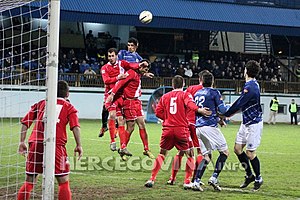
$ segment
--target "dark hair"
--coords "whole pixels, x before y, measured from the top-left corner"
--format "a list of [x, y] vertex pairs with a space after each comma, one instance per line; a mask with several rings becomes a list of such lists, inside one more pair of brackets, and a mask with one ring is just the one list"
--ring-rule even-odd
[[183, 88], [184, 84], [184, 78], [182, 76], [178, 75], [174, 76], [176, 77], [173, 77], [172, 81], [172, 85], [174, 89], [176, 89]]
[[257, 61], [253, 60], [251, 60], [247, 62], [245, 66], [245, 67], [247, 71], [247, 75], [252, 78], [255, 78], [258, 74], [260, 70], [260, 65]]
[[150, 61], [147, 59], [143, 59], [138, 62], [141, 63], [145, 61], [146, 62], [149, 64], [150, 64]]
[[138, 40], [136, 38], [132, 37], [128, 39], [128, 43], [132, 43], [136, 46], [138, 46]]
[[211, 87], [213, 83], [214, 79], [214, 78], [213, 74], [208, 71], [206, 73], [205, 71], [202, 75], [202, 83], [203, 87]]
[[57, 86], [57, 97], [63, 98], [67, 97], [67, 95], [69, 91], [69, 87], [67, 82], [63, 80], [59, 80]]
[[203, 71], [199, 72], [198, 77], [199, 75], [199, 80], [201, 81], [204, 73], [209, 73], [209, 71], [207, 70], [201, 70]]
[[118, 54], [118, 50], [115, 48], [110, 48], [109, 50], [108, 48], [108, 53], [110, 53], [115, 52], [116, 56]]

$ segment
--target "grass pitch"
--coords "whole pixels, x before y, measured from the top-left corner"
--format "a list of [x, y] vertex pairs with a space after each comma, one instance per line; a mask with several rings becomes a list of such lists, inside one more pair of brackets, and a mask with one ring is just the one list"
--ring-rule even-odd
[[[176, 184], [171, 186], [165, 184], [170, 175], [172, 158], [177, 153], [174, 148], [167, 157], [163, 168], [158, 175], [154, 187], [150, 189], [144, 187], [144, 183], [150, 177], [153, 161], [147, 158], [142, 154], [143, 150], [143, 146], [139, 137], [137, 127], [132, 136], [128, 149], [133, 153], [133, 157], [126, 162], [121, 161], [117, 152], [110, 151], [109, 146], [109, 133], [106, 131], [104, 138], [98, 138], [98, 134], [100, 127], [100, 122], [95, 120], [81, 120], [81, 129], [82, 133], [81, 138], [84, 151], [84, 155], [80, 162], [73, 155], [73, 151], [75, 144], [72, 134], [70, 133], [67, 147], [72, 170], [70, 177], [70, 184], [74, 199], [168, 199], [284, 199], [296, 199], [300, 198], [300, 151], [300, 127], [285, 124], [269, 125], [264, 124], [263, 134], [261, 144], [258, 149], [257, 154], [261, 162], [261, 173], [264, 180], [264, 183], [260, 191], [256, 192], [251, 191], [253, 184], [249, 185], [247, 189], [239, 189], [239, 185], [244, 181], [244, 172], [239, 165], [238, 160], [233, 151], [233, 147], [236, 133], [240, 124], [230, 124], [225, 128], [220, 128], [226, 139], [231, 153], [228, 159], [224, 171], [221, 172], [219, 179], [223, 191], [219, 192], [215, 192], [208, 184], [204, 185], [204, 192], [186, 191], [182, 186], [184, 177], [185, 159], [182, 163], [181, 170], [178, 172]], [[8, 144], [7, 140], [14, 140], [19, 141], [16, 134], [13, 139], [9, 137], [2, 138], [1, 146], [2, 151], [0, 160], [2, 169], [0, 172], [1, 177], [7, 176], [7, 169], [2, 167], [9, 161], [11, 164], [13, 158], [22, 164], [17, 169], [11, 168], [9, 174], [18, 173], [18, 183], [14, 188], [18, 188], [24, 179], [24, 160], [21, 156], [5, 157], [4, 155], [15, 153], [18, 146], [16, 146], [14, 151], [11, 150], [4, 154], [2, 146]], [[147, 129], [151, 151], [157, 156], [159, 149], [159, 143], [161, 132], [161, 124], [147, 123]], [[209, 165], [202, 180], [206, 183], [213, 172], [213, 166]], [[1, 193], [4, 192], [7, 178], [0, 178]], [[216, 151], [213, 156], [213, 162], [217, 159], [218, 154]], [[19, 129], [19, 126], [10, 127], [11, 130]], [[36, 193], [40, 192], [41, 188], [37, 186]]]

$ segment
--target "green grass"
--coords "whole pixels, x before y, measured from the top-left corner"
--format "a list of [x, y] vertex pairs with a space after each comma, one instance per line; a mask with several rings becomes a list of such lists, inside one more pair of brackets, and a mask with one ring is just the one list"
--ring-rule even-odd
[[[69, 141], [67, 146], [73, 170], [70, 176], [71, 180], [71, 188], [73, 195], [73, 199], [197, 199], [295, 199], [300, 198], [300, 169], [299, 165], [300, 161], [300, 154], [299, 150], [300, 142], [300, 135], [299, 126], [293, 126], [285, 124], [279, 124], [274, 126], [264, 125], [262, 140], [257, 154], [261, 162], [261, 173], [264, 180], [264, 184], [260, 191], [253, 193], [251, 190], [252, 186], [241, 191], [238, 187], [243, 181], [244, 172], [238, 168], [233, 168], [239, 163], [233, 151], [234, 139], [239, 125], [231, 124], [222, 129], [229, 146], [231, 154], [228, 159], [226, 168], [221, 174], [219, 178], [221, 186], [225, 189], [221, 192], [216, 192], [206, 184], [204, 192], [186, 191], [182, 189], [185, 162], [182, 163], [182, 169], [178, 173], [176, 185], [172, 186], [165, 185], [170, 175], [171, 165], [165, 164], [164, 169], [159, 172], [156, 183], [152, 189], [148, 189], [143, 186], [146, 180], [150, 177], [151, 171], [151, 162], [142, 155], [143, 149], [137, 129], [133, 134], [130, 145], [127, 147], [134, 155], [133, 160], [130, 160], [126, 163], [120, 160], [119, 155], [115, 152], [111, 152], [109, 148], [109, 135], [107, 131], [103, 138], [98, 138], [98, 133], [100, 126], [99, 121], [93, 120], [81, 120], [82, 143], [84, 150], [84, 156], [80, 163], [73, 158], [73, 150], [75, 146], [74, 139], [71, 133], [69, 135]], [[159, 149], [159, 143], [161, 132], [161, 125], [148, 123], [147, 128], [149, 139], [150, 147], [153, 153], [157, 156]], [[24, 169], [23, 158], [19, 156], [10, 157], [10, 164], [18, 160], [20, 163], [18, 168], [11, 167], [10, 174], [18, 172], [19, 186], [24, 178], [22, 171]], [[209, 166], [204, 176], [203, 181], [207, 182], [213, 171], [212, 166]], [[0, 142], [1, 146], [17, 139], [13, 138], [3, 136]], [[14, 147], [14, 150], [0, 152], [1, 157], [15, 151], [18, 147]], [[170, 160], [176, 152], [174, 148], [169, 154], [167, 158], [167, 164]], [[9, 161], [0, 157], [1, 166], [6, 165]], [[0, 170], [0, 177], [4, 177], [8, 171]], [[0, 181], [1, 188], [7, 183], [3, 178]], [[12, 130], [18, 130], [18, 126], [7, 126]], [[108, 167], [103, 165], [105, 159], [109, 159]], [[213, 157], [214, 162], [218, 155], [216, 151]], [[102, 168], [114, 168], [111, 170], [106, 170]], [[2, 130], [2, 134], [9, 134]], [[144, 166], [144, 168], [139, 169], [139, 166]], [[10, 180], [14, 180], [13, 176]]]

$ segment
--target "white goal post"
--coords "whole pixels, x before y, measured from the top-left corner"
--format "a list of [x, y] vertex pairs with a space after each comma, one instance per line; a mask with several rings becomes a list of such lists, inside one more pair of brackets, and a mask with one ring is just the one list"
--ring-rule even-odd
[[[59, 43], [60, 11], [60, 0], [4, 0], [0, 2], [0, 199], [16, 199], [19, 190], [25, 180], [25, 159], [17, 153], [20, 137], [20, 121], [25, 115], [33, 104], [43, 99], [46, 99], [45, 123], [44, 144], [44, 152], [43, 175], [32, 192], [31, 199], [39, 199], [54, 200], [54, 180], [56, 128], [56, 112], [58, 69]], [[31, 129], [29, 128], [26, 139], [26, 143], [31, 133]]]

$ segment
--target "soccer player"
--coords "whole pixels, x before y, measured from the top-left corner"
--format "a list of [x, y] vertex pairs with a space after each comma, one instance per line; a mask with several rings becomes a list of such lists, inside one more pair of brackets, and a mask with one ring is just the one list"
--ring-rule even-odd
[[[246, 188], [250, 183], [254, 181], [254, 186], [253, 190], [257, 192], [263, 183], [263, 180], [260, 173], [260, 162], [256, 154], [256, 150], [260, 144], [263, 127], [262, 114], [262, 110], [260, 102], [260, 88], [258, 83], [255, 78], [260, 71], [260, 67], [259, 63], [253, 60], [251, 60], [246, 63], [244, 73], [245, 78], [246, 82], [240, 97], [235, 101], [229, 109], [223, 116], [229, 117], [231, 116], [240, 110], [242, 110], [242, 114], [243, 120], [241, 124], [240, 128], [237, 134], [235, 142], [234, 151], [243, 167], [245, 168], [246, 174], [245, 181], [239, 188]], [[255, 176], [253, 175], [250, 167], [250, 163], [251, 163]], [[242, 150], [246, 145], [246, 153]]]
[[[170, 150], [175, 146], [179, 151], [188, 151], [189, 147], [189, 141], [190, 135], [188, 131], [188, 124], [186, 110], [188, 108], [194, 111], [206, 115], [208, 115], [212, 113], [205, 108], [199, 108], [194, 103], [192, 95], [188, 93], [183, 91], [184, 84], [184, 80], [182, 76], [176, 75], [172, 80], [173, 91], [167, 93], [162, 96], [156, 108], [156, 116], [163, 120], [163, 132], [161, 137], [160, 146], [160, 153], [156, 159], [152, 170], [152, 174], [150, 179], [145, 183], [145, 187], [153, 187], [158, 171], [159, 171], [167, 153]], [[184, 187], [187, 179], [188, 181], [192, 175], [194, 168], [194, 160], [193, 156], [189, 153], [185, 173], [186, 171]]]
[[[125, 70], [132, 69], [138, 69], [141, 64], [137, 63], [130, 63], [124, 60], [117, 60], [117, 55], [118, 51], [114, 48], [110, 48], [108, 51], [108, 58], [109, 62], [102, 67], [101, 70], [102, 77], [105, 84], [105, 96], [104, 98], [105, 102], [111, 90], [119, 80], [125, 79], [128, 75]], [[109, 130], [111, 142], [110, 143], [110, 149], [115, 152], [117, 149], [115, 140], [116, 128], [115, 122], [118, 117], [119, 128], [121, 131], [126, 128], [124, 128], [125, 124], [121, 111], [122, 103], [123, 105], [122, 91], [120, 91], [115, 95], [115, 100], [112, 104], [110, 103], [106, 104], [105, 106], [109, 112], [109, 116], [108, 123]]]
[[[56, 136], [55, 170], [55, 176], [59, 184], [58, 191], [58, 200], [71, 200], [71, 193], [69, 183], [70, 166], [68, 161], [66, 148], [67, 138], [66, 127], [68, 123], [72, 132], [73, 132], [76, 144], [74, 151], [75, 155], [77, 152], [80, 160], [83, 152], [80, 140], [80, 127], [77, 115], [77, 111], [72, 104], [67, 101], [69, 94], [69, 89], [68, 84], [64, 81], [58, 81], [57, 103], [56, 108], [57, 113]], [[22, 125], [21, 129], [19, 149], [18, 148], [19, 153], [25, 156], [28, 150], [26, 165], [26, 180], [18, 192], [18, 200], [30, 199], [30, 193], [33, 189], [34, 185], [36, 182], [39, 174], [43, 173], [44, 132], [44, 117], [46, 100], [42, 100], [32, 106], [30, 110], [21, 121]], [[28, 149], [25, 143], [26, 135], [28, 130], [34, 121], [36, 122], [28, 141], [29, 145]]]
[[114, 88], [112, 88], [110, 96], [107, 98], [107, 102], [114, 102], [116, 98], [115, 96], [118, 92], [123, 91], [123, 109], [125, 120], [126, 118], [127, 129], [122, 135], [120, 132], [120, 138], [121, 146], [119, 150], [119, 153], [123, 160], [128, 160], [123, 155], [129, 156], [133, 156], [127, 149], [127, 145], [130, 139], [131, 134], [134, 130], [135, 123], [137, 123], [139, 127], [140, 136], [142, 140], [144, 146], [144, 150], [143, 154], [153, 159], [156, 157], [151, 153], [148, 145], [148, 141], [145, 123], [141, 100], [137, 99], [141, 94], [140, 87], [141, 89], [141, 81], [140, 79], [143, 74], [148, 73], [149, 67], [149, 61], [145, 60], [140, 60], [140, 68], [136, 70], [129, 70], [126, 72], [127, 78], [122, 80], [117, 83]]
[[136, 63], [140, 62], [143, 58], [135, 51], [137, 50], [139, 43], [138, 45], [138, 40], [135, 38], [132, 37], [128, 39], [128, 43], [127, 44], [128, 50], [120, 50], [118, 54], [118, 60], [125, 60], [131, 63]]
[[204, 155], [204, 159], [200, 163], [197, 169], [193, 186], [193, 190], [203, 191], [200, 185], [201, 179], [205, 171], [207, 164], [210, 162], [212, 153], [211, 151], [217, 149], [220, 153], [216, 163], [213, 175], [209, 179], [208, 183], [213, 186], [215, 190], [221, 191], [220, 187], [217, 179], [222, 169], [229, 154], [228, 147], [225, 139], [218, 126], [219, 119], [218, 112], [224, 114], [227, 110], [227, 109], [222, 99], [220, 92], [212, 87], [214, 82], [214, 76], [209, 72], [207, 71], [202, 74], [202, 79], [200, 84], [202, 84], [204, 88], [198, 91], [194, 96], [195, 103], [201, 108], [206, 107], [212, 111], [212, 115], [208, 116], [196, 116], [196, 129], [197, 135], [199, 139], [204, 144], [201, 146], [202, 154]]
[[[120, 50], [118, 54], [118, 60], [125, 60], [128, 62], [133, 63], [137, 63], [141, 61], [142, 61], [142, 57], [136, 52], [139, 44], [137, 39], [133, 37], [132, 37], [128, 39], [127, 47], [129, 48], [126, 50]], [[153, 159], [155, 158], [151, 152], [149, 151], [148, 144], [148, 136], [146, 131], [145, 130], [145, 121], [144, 119], [142, 120], [138, 120], [136, 121], [140, 129], [139, 130], [140, 137], [144, 145], [144, 149], [148, 149], [143, 152], [144, 154]], [[154, 76], [152, 73], [147, 72], [142, 75], [151, 78]], [[125, 132], [128, 139], [128, 141], [129, 141], [131, 133], [126, 130]], [[121, 155], [122, 157], [122, 152]]]
[[[189, 125], [189, 130], [192, 141], [189, 146], [193, 155], [193, 148], [197, 148], [197, 156], [195, 160], [195, 170], [193, 174], [192, 182], [193, 182], [195, 174], [196, 174], [196, 170], [199, 164], [202, 160], [203, 159], [198, 138], [196, 134], [195, 121], [196, 117], [195, 115], [196, 113], [188, 108], [187, 109], [187, 118]], [[175, 156], [173, 160], [171, 175], [168, 181], [167, 180], [167, 184], [171, 185], [175, 185], [176, 175], [177, 173], [180, 168], [181, 164], [182, 156], [183, 158], [184, 152], [179, 151]], [[203, 88], [204, 87], [200, 84], [196, 85], [193, 85], [189, 86], [186, 90], [186, 92], [188, 92], [193, 96], [199, 90]], [[199, 73], [199, 84], [201, 81], [203, 72], [208, 70], [204, 70]]]

